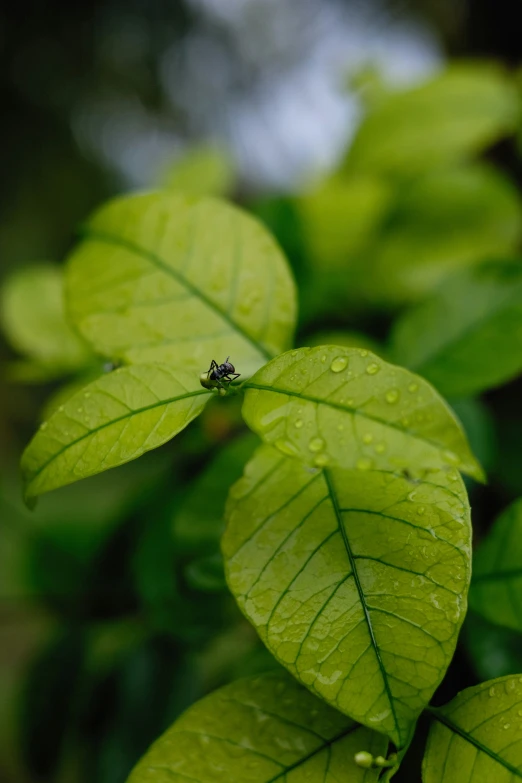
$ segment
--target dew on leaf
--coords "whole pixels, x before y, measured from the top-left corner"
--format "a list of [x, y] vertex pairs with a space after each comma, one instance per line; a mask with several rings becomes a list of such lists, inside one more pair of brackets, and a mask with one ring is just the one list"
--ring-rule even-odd
[[366, 373], [370, 375], [373, 375], [379, 372], [380, 368], [380, 367], [377, 363], [373, 362], [366, 367]]
[[359, 458], [356, 464], [357, 469], [362, 470], [370, 470], [373, 466], [373, 462], [371, 459], [367, 458]]
[[48, 423], [47, 422], [43, 422], [40, 426], [40, 430], [44, 430], [47, 429], [48, 425]]
[[280, 438], [275, 441], [274, 444], [279, 451], [288, 456], [299, 456], [299, 451], [297, 447], [289, 441], [285, 439]]
[[400, 394], [398, 390], [396, 389], [391, 389], [386, 393], [385, 397], [386, 401], [390, 404], [394, 404], [395, 403], [399, 400]]
[[317, 437], [311, 439], [309, 443], [309, 447], [310, 451], [315, 452], [321, 452], [325, 445], [324, 439]]
[[366, 444], [370, 444], [373, 440], [373, 436], [371, 433], [367, 433], [363, 435], [363, 442]]
[[408, 391], [411, 393], [415, 393], [418, 389], [418, 384], [416, 383], [410, 383], [408, 387]]
[[314, 460], [314, 464], [318, 467], [325, 467], [329, 462], [329, 458], [327, 454], [323, 452], [317, 455]]
[[383, 454], [386, 450], [386, 444], [384, 443], [379, 443], [375, 445], [375, 452], [379, 454]]
[[347, 367], [348, 363], [348, 359], [344, 357], [337, 357], [331, 362], [330, 368], [332, 372], [337, 373], [342, 372]]
[[294, 426], [298, 429], [302, 428], [303, 424], [303, 423], [302, 419], [297, 419]]

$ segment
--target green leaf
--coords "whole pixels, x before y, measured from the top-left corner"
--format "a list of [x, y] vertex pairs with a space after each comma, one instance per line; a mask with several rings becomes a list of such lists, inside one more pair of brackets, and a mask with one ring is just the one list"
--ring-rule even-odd
[[296, 309], [294, 284], [286, 261], [274, 240], [258, 222], [238, 209], [220, 201], [158, 192], [115, 199], [96, 213], [85, 227], [83, 241], [69, 259], [67, 273], [67, 296], [69, 311], [80, 332], [100, 353], [131, 363], [157, 361], [200, 372], [207, 370], [213, 357], [220, 363], [228, 356], [244, 378], [273, 356], [291, 345]]
[[403, 187], [393, 212], [371, 253], [362, 259], [356, 284], [362, 286], [364, 297], [373, 302], [389, 305], [416, 300], [431, 293], [434, 287], [454, 272], [490, 257], [500, 258], [516, 251], [522, 234], [522, 209], [519, 195], [513, 184], [497, 171], [481, 163], [468, 166], [433, 172]]
[[470, 595], [470, 605], [476, 611], [492, 622], [522, 632], [522, 497], [506, 509], [496, 521], [491, 531], [474, 555], [473, 566], [473, 579]]
[[201, 412], [212, 393], [202, 389], [197, 378], [161, 365], [145, 365], [118, 369], [98, 379], [68, 400], [42, 425], [24, 452], [21, 463], [27, 499], [129, 461], [168, 441]]
[[58, 372], [76, 369], [85, 365], [92, 356], [87, 346], [72, 330], [66, 322], [63, 310], [63, 280], [60, 268], [50, 263], [41, 263], [13, 273], [2, 286], [1, 306], [4, 331], [10, 343], [15, 349], [38, 363], [34, 372], [41, 374], [35, 380], [40, 381], [54, 371]]
[[286, 353], [271, 361], [242, 386], [246, 391], [243, 407], [243, 415], [248, 425], [267, 442], [275, 445], [282, 453], [300, 458], [319, 467], [327, 465], [347, 468], [397, 470], [406, 469], [417, 475], [443, 468], [455, 467], [479, 480], [483, 478], [482, 470], [470, 450], [460, 424], [450, 409], [430, 384], [408, 371], [385, 362], [365, 349], [323, 346], [314, 348], [303, 348]]
[[423, 764], [423, 783], [508, 783], [513, 783], [522, 778], [522, 746], [520, 728], [522, 709], [522, 677], [518, 675], [498, 678], [464, 690], [445, 706], [439, 709], [429, 708], [434, 719], [430, 732]]
[[335, 707], [365, 725], [387, 734], [400, 749], [407, 743], [412, 725], [431, 697], [452, 658], [459, 629], [464, 617], [470, 573], [470, 514], [465, 489], [457, 473], [451, 479], [444, 470], [431, 475], [430, 481], [416, 482], [390, 472], [310, 469], [298, 460], [284, 457], [271, 447], [263, 446], [246, 468], [244, 477], [231, 489], [227, 512], [227, 528], [222, 542], [228, 583], [243, 612], [252, 621], [269, 650], [304, 684]]
[[384, 97], [363, 121], [351, 148], [347, 163], [348, 168], [359, 173], [383, 173], [391, 175], [408, 175], [425, 171], [475, 154], [516, 128], [520, 111], [518, 97], [513, 83], [496, 65], [478, 64], [456, 64], [427, 83], [409, 90]]
[[351, 783], [370, 783], [377, 780], [380, 770], [365, 770], [355, 764], [353, 755], [364, 750], [374, 755], [386, 755], [386, 739], [348, 719], [315, 697], [284, 673], [271, 673], [257, 677], [239, 680], [224, 687], [204, 698], [188, 709], [164, 735], [160, 737], [131, 773], [127, 783], [186, 783], [271, 783], [335, 783], [342, 780]]
[[519, 632], [515, 632], [491, 623], [485, 620], [473, 611], [468, 611], [463, 628], [462, 638], [467, 654], [480, 681], [522, 672], [522, 636]]
[[444, 394], [456, 396], [472, 395], [507, 381], [522, 371], [522, 263], [494, 261], [482, 264], [448, 279], [432, 297], [416, 308], [406, 313], [397, 323], [392, 338], [392, 349], [395, 360], [424, 376]]
[[235, 175], [232, 162], [224, 152], [211, 147], [202, 146], [193, 148], [176, 160], [163, 171], [158, 184], [165, 189], [174, 190], [195, 196], [225, 196], [233, 189]]

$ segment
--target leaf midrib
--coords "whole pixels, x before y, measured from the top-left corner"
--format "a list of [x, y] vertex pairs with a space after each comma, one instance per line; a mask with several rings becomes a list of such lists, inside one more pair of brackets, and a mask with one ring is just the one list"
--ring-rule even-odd
[[32, 473], [30, 481], [32, 483], [52, 462], [60, 457], [66, 451], [92, 435], [124, 420], [156, 408], [168, 405], [175, 402], [192, 397], [204, 394], [211, 395], [212, 392], [203, 389], [190, 392], [185, 394], [159, 401], [147, 406], [136, 409], [132, 409], [127, 413], [111, 420], [93, 429], [90, 429], [85, 433], [74, 440], [68, 443], [50, 457], [36, 472]]
[[82, 237], [86, 240], [91, 240], [103, 242], [121, 247], [142, 257], [173, 278], [194, 296], [198, 298], [210, 309], [220, 316], [234, 331], [238, 333], [248, 342], [267, 360], [274, 358], [275, 354], [248, 334], [245, 329], [232, 319], [228, 313], [222, 309], [200, 289], [193, 284], [177, 270], [166, 263], [161, 257], [138, 244], [126, 239], [101, 231], [94, 231], [87, 228], [82, 233]]
[[512, 765], [507, 761], [503, 759], [494, 751], [489, 748], [480, 741], [474, 737], [455, 723], [439, 709], [434, 707], [428, 706], [426, 709], [433, 717], [448, 728], [491, 758], [513, 774], [522, 779], [522, 771]]
[[407, 428], [401, 427], [394, 423], [362, 411], [356, 408], [348, 406], [344, 404], [336, 403], [324, 398], [313, 397], [304, 393], [294, 391], [260, 384], [248, 381], [241, 385], [243, 389], [254, 389], [271, 392], [283, 395], [292, 396], [302, 400], [320, 405], [324, 405], [346, 413], [360, 416], [364, 418], [395, 430], [403, 434], [406, 434], [440, 451], [443, 446], [414, 432]]
[[304, 757], [303, 757], [293, 764], [285, 768], [275, 776], [269, 779], [266, 783], [273, 783], [293, 770], [304, 764], [313, 757], [324, 750], [328, 748], [338, 741], [349, 735], [362, 727], [361, 724], [356, 723], [354, 725], [335, 736], [332, 739], [324, 741], [324, 743]]
[[324, 470], [323, 473], [336, 518], [339, 531], [341, 534], [349, 561], [360, 602], [366, 622], [371, 642], [383, 680], [385, 690], [390, 706], [394, 721], [398, 739], [398, 747], [401, 747], [402, 739], [393, 698], [388, 680], [387, 674], [382, 660], [379, 646], [376, 640], [372, 623], [361, 582], [359, 576], [356, 563], [342, 518], [342, 513], [337, 498], [336, 492], [328, 470]]

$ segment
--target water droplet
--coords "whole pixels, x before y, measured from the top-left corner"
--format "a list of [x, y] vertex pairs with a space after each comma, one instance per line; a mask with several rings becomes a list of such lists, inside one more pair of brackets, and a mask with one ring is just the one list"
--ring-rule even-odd
[[289, 441], [281, 438], [278, 438], [274, 444], [279, 451], [288, 456], [299, 456], [299, 451], [297, 447]]
[[353, 407], [354, 405], [354, 399], [352, 398], [347, 398], [346, 401], [346, 405], [349, 407]]
[[62, 413], [64, 410], [64, 406], [62, 405], [60, 405], [58, 409], [58, 412]]
[[419, 506], [417, 509], [417, 513], [418, 515], [422, 515], [424, 514], [426, 509], [425, 508], [424, 506]]
[[295, 427], [298, 429], [302, 428], [303, 424], [303, 423], [302, 419], [297, 419], [295, 422]]
[[522, 716], [522, 709], [518, 711], [518, 715], [521, 716]]
[[368, 352], [366, 349], [363, 349], [359, 350], [359, 355], [364, 358], [364, 357], [368, 356]]
[[373, 362], [366, 367], [366, 373], [370, 375], [373, 375], [379, 372], [380, 368], [380, 367], [377, 363]]
[[327, 358], [327, 357], [324, 353], [321, 357], [321, 363], [325, 363]]
[[444, 451], [442, 456], [445, 461], [455, 465], [455, 464], [459, 464], [460, 461], [458, 455], [453, 452], [454, 451], [447, 450], [445, 451]]
[[370, 470], [373, 466], [373, 462], [371, 459], [367, 458], [362, 458], [358, 459], [356, 464], [356, 468], [360, 470]]
[[327, 454], [323, 452], [323, 453], [317, 455], [314, 459], [314, 464], [318, 467], [322, 467], [326, 466], [329, 462], [329, 458]]
[[44, 431], [48, 426], [48, 422], [46, 422], [44, 421], [40, 426], [40, 430]]
[[298, 355], [299, 351], [298, 350], [294, 350], [291, 352], [291, 356], [294, 357]]
[[330, 368], [332, 372], [337, 373], [342, 372], [347, 367], [348, 363], [348, 359], [344, 357], [337, 357], [331, 362]]
[[370, 433], [365, 433], [363, 437], [363, 442], [366, 444], [370, 444], [373, 440], [373, 435]]
[[418, 384], [416, 383], [411, 383], [408, 387], [408, 391], [411, 393], [415, 393], [418, 389]]
[[494, 697], [496, 693], [494, 685], [489, 688], [489, 695], [490, 697]]
[[505, 723], [507, 724], [503, 724], [505, 725], [503, 726], [504, 730], [506, 730], [510, 728], [510, 724], [509, 723]]
[[311, 439], [309, 443], [309, 447], [310, 451], [315, 452], [320, 452], [324, 448], [325, 444], [323, 439], [318, 437]]
[[85, 392], [84, 394], [84, 398], [88, 399], [91, 395], [91, 393], [89, 392]]
[[81, 414], [82, 412], [83, 414], [83, 409], [84, 408], [81, 407], [77, 408], [77, 413]]
[[399, 400], [400, 394], [398, 390], [396, 389], [391, 389], [386, 393], [385, 397], [386, 401], [390, 404], [394, 404], [395, 403]]
[[383, 454], [386, 450], [386, 444], [384, 443], [377, 443], [375, 447], [375, 452], [379, 454]]
[[415, 499], [417, 493], [415, 492], [417, 491], [412, 491], [408, 494], [407, 498], [408, 500], [413, 502]]

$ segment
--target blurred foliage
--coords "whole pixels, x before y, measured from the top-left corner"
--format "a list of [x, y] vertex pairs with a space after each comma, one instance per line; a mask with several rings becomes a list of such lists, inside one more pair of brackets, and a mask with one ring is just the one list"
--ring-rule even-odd
[[[63, 257], [78, 223], [95, 204], [122, 188], [113, 171], [96, 166], [73, 143], [69, 129], [71, 100], [83, 80], [80, 54], [80, 68], [70, 74], [63, 59], [53, 66], [63, 80], [63, 102], [54, 94], [55, 108], [19, 111], [20, 140], [16, 126], [7, 128], [12, 149], [21, 164], [1, 221], [3, 358], [0, 394], [0, 580], [2, 623], [0, 642], [0, 777], [8, 783], [32, 783], [44, 779], [54, 783], [121, 783], [148, 745], [194, 700], [237, 677], [278, 668], [224, 588], [219, 542], [225, 496], [257, 442], [243, 431], [235, 400], [208, 406], [200, 419], [169, 445], [124, 466], [51, 494], [31, 514], [22, 508], [17, 467], [21, 450], [39, 420], [104, 371], [103, 359], [94, 356], [65, 321], [61, 299], [62, 267], [36, 259]], [[244, 193], [227, 156], [200, 144], [164, 168], [157, 179], [166, 188], [190, 194], [232, 195], [271, 229], [291, 261], [302, 302], [297, 345], [335, 344], [362, 347], [388, 355], [393, 325], [409, 315], [406, 306], [426, 307], [459, 275], [471, 274], [483, 261], [521, 264], [522, 208], [519, 187], [522, 169], [521, 70], [515, 76], [496, 63], [456, 64], [428, 83], [403, 92], [375, 89], [354, 141], [337, 170], [288, 195]], [[490, 479], [487, 488], [470, 484], [475, 542], [486, 539], [495, 518], [522, 493], [522, 379], [513, 377], [510, 383], [472, 398], [482, 387], [469, 388], [454, 406]], [[474, 613], [468, 616], [459, 651], [444, 687], [451, 689], [522, 670], [519, 633], [492, 624]], [[41, 150], [21, 142], [36, 116], [45, 128]], [[18, 92], [10, 92], [10, 107], [24, 103], [20, 97], [30, 86], [18, 72]], [[396, 775], [397, 782], [418, 783], [418, 770], [408, 768]], [[35, 75], [31, 89], [39, 102], [46, 98]], [[466, 288], [460, 301], [463, 313], [470, 313]], [[509, 338], [521, 335], [508, 325], [505, 344], [510, 349]], [[148, 77], [133, 72], [132, 81]]]

